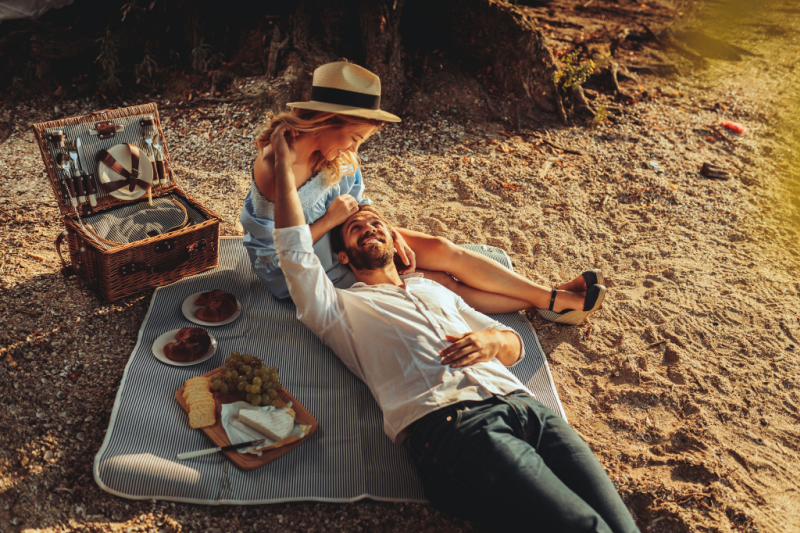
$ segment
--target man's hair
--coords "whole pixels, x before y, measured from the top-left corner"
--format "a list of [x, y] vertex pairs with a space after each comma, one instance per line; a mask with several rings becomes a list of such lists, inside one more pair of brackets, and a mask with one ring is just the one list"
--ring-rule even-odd
[[384, 217], [380, 211], [370, 205], [359, 205], [358, 211], [352, 215], [343, 223], [335, 227], [331, 232], [331, 240], [333, 252], [337, 254], [342, 251], [346, 250], [343, 233], [344, 227], [350, 219], [357, 214], [363, 212], [368, 212], [373, 214], [382, 221], [385, 223], [389, 230], [392, 227]]

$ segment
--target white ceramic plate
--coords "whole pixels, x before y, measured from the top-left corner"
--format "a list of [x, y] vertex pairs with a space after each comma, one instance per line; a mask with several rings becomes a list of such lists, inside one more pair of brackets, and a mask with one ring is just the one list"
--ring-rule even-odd
[[201, 363], [211, 358], [216, 353], [218, 342], [213, 336], [209, 334], [211, 341], [211, 345], [207, 353], [202, 357], [194, 361], [182, 362], [169, 359], [164, 353], [164, 347], [169, 343], [176, 341], [175, 335], [180, 329], [175, 329], [164, 333], [155, 340], [152, 348], [152, 352], [157, 359], [166, 364], [174, 366], [189, 366]]
[[202, 307], [194, 304], [194, 303], [198, 297], [205, 292], [211, 292], [209, 291], [202, 291], [193, 294], [186, 298], [183, 303], [181, 309], [183, 314], [186, 319], [196, 324], [206, 326], [221, 326], [232, 322], [240, 316], [242, 308], [241, 303], [237, 297], [237, 310], [228, 319], [217, 322], [210, 322], [201, 320], [195, 316], [195, 312]]
[[[107, 150], [110, 155], [123, 167], [129, 171], [132, 169], [130, 150], [126, 144], [117, 144]], [[153, 178], [153, 171], [151, 162], [144, 150], [140, 149], [139, 166], [139, 179], [152, 184]], [[112, 170], [106, 164], [101, 161], [98, 166], [99, 179], [102, 184], [125, 179]], [[127, 186], [110, 193], [113, 197], [125, 200], [132, 200], [140, 197], [146, 194], [146, 190], [138, 187], [136, 187], [132, 193]]]

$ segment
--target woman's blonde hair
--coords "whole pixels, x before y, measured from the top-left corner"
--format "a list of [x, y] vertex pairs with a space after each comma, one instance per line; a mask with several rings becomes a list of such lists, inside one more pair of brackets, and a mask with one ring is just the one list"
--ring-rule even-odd
[[[274, 131], [280, 124], [284, 124], [302, 134], [318, 133], [328, 129], [338, 128], [350, 125], [372, 125], [378, 128], [383, 125], [384, 121], [334, 113], [294, 108], [290, 111], [278, 114], [256, 135], [255, 142], [258, 152], [271, 143], [271, 137]], [[330, 161], [326, 160], [321, 153], [315, 151], [312, 155], [312, 176], [322, 171], [329, 186], [335, 185], [345, 175], [352, 175], [359, 167], [359, 160], [356, 154], [348, 151]]]

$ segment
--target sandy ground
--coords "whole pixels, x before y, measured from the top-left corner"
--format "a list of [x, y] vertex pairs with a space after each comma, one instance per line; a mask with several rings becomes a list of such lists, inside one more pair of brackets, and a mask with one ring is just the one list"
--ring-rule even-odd
[[[735, 531], [791, 532], [800, 529], [798, 352], [800, 348], [800, 289], [796, 213], [787, 201], [791, 139], [781, 134], [780, 90], [791, 80], [781, 76], [757, 77], [765, 71], [787, 69], [792, 57], [779, 55], [785, 45], [759, 42], [755, 37], [745, 44], [767, 55], [735, 64], [716, 64], [669, 79], [648, 76], [622, 86], [638, 100], [596, 127], [528, 126], [540, 136], [516, 132], [508, 124], [467, 122], [444, 108], [420, 120], [387, 126], [362, 148], [368, 195], [396, 224], [463, 242], [487, 243], [507, 249], [518, 272], [547, 285], [569, 279], [590, 266], [604, 269], [610, 293], [603, 310], [581, 327], [560, 327], [531, 316], [544, 346], [569, 421], [594, 450], [644, 532]], [[92, 461], [101, 444], [124, 367], [150, 299], [148, 293], [109, 305], [58, 274], [59, 263], [51, 242], [62, 228], [29, 124], [58, 117], [79, 115], [102, 106], [86, 100], [59, 102], [59, 108], [4, 104], [0, 119], [15, 125], [0, 153], [0, 383], [0, 531], [465, 531], [479, 528], [450, 518], [425, 505], [363, 502], [344, 505], [309, 503], [220, 508], [163, 502], [123, 500], [103, 492], [92, 480]], [[249, 137], [263, 120], [262, 111], [241, 104], [162, 110], [173, 161], [190, 192], [224, 217], [222, 234], [237, 234], [236, 218], [247, 189], [253, 151]], [[704, 161], [728, 168], [730, 180], [707, 180], [697, 173]], [[709, 128], [724, 119], [744, 123], [749, 130], [739, 137]], [[541, 142], [541, 137], [581, 155], [569, 154]], [[241, 89], [264, 84], [263, 80], [243, 80]], [[602, 93], [597, 101], [618, 106]]]

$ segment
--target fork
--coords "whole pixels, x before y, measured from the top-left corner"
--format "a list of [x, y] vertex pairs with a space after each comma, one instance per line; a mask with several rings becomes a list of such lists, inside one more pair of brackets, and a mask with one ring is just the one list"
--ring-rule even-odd
[[156, 135], [154, 126], [146, 126], [145, 131], [143, 131], [142, 136], [144, 141], [148, 147], [147, 153], [149, 162], [150, 162], [153, 171], [152, 186], [158, 185], [158, 180], [155, 163], [155, 155], [153, 149], [153, 139]]
[[77, 149], [74, 141], [65, 140], [65, 147], [72, 162], [71, 168], [72, 176], [75, 181], [75, 185], [78, 192], [78, 202], [82, 204], [87, 201], [86, 192], [83, 181], [83, 177], [79, 166]]

